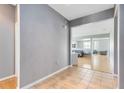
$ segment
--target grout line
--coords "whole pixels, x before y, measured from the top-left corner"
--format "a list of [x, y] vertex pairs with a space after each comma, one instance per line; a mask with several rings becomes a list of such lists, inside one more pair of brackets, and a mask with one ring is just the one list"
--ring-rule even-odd
[[[88, 89], [92, 81], [94, 76], [95, 76], [96, 71], [88, 69], [86, 69], [87, 70], [89, 70], [85, 72], [84, 73], [83, 78], [81, 80], [86, 80], [84, 78], [87, 74], [88, 75], [90, 74], [87, 72], [92, 71], [93, 71], [92, 74], [92, 76], [91, 76], [89, 81], [87, 83], [89, 84], [86, 85], [86, 89]], [[98, 89], [102, 89], [102, 79], [104, 78], [101, 78], [100, 81], [100, 88]], [[52, 78], [53, 77], [50, 77], [47, 79], [51, 78], [56, 82], [57, 82], [57, 80]], [[101, 75], [104, 75], [102, 71], [100, 74]], [[112, 87], [114, 90], [114, 83]], [[56, 85], [52, 86], [54, 89], [55, 86]], [[86, 68], [80, 68], [83, 69], [85, 70], [85, 69]], [[56, 73], [55, 75], [57, 75]], [[66, 68], [66, 70], [67, 70], [67, 69]], [[60, 73], [61, 73], [61, 72], [60, 71]], [[60, 76], [59, 75], [59, 77], [60, 77]], [[101, 77], [102, 76], [100, 76], [100, 77]], [[40, 83], [40, 82], [39, 81], [39, 83]], [[42, 82], [41, 81], [41, 83], [42, 83]]]

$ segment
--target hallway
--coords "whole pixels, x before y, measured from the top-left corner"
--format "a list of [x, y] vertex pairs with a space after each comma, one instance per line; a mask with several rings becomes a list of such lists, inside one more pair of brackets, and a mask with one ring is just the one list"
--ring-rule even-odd
[[40, 82], [32, 87], [30, 88], [37, 89], [115, 89], [117, 86], [117, 78], [115, 78], [112, 74], [104, 73], [100, 72], [87, 69], [82, 68], [82, 67], [73, 66], [71, 67], [70, 67], [63, 71], [51, 77], [46, 80], [45, 80], [42, 82]]

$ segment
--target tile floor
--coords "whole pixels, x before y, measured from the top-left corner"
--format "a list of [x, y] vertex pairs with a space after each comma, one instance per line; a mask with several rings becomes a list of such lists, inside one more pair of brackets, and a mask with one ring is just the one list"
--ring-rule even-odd
[[85, 69], [80, 67], [73, 66], [49, 78], [48, 79], [38, 83], [38, 84], [35, 85], [30, 88], [37, 89], [115, 89], [117, 86], [117, 78], [112, 75], [112, 74], [100, 72], [98, 71], [94, 71], [89, 69]]
[[17, 78], [15, 77], [14, 77], [1, 81], [0, 82], [0, 89], [16, 89], [17, 83]]
[[91, 57], [90, 55], [86, 55], [82, 57], [80, 57], [78, 58], [78, 62], [76, 63], [79, 67], [88, 68], [86, 69], [91, 69], [104, 72], [112, 73], [112, 64], [109, 60], [108, 56], [106, 55], [101, 55], [97, 54], [96, 56], [95, 54]]

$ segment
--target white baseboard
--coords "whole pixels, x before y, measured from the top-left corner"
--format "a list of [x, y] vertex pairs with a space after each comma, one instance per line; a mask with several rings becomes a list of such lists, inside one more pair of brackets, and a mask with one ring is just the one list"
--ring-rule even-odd
[[0, 81], [1, 81], [11, 78], [17, 76], [15, 75], [9, 75], [11, 76], [7, 76], [5, 77], [0, 79]]
[[55, 72], [54, 72], [51, 74], [40, 79], [35, 81], [34, 82], [27, 85], [21, 88], [22, 89], [28, 89], [32, 87], [34, 85], [38, 84], [38, 83], [43, 81], [56, 74], [72, 66], [70, 65], [68, 66], [67, 66]]

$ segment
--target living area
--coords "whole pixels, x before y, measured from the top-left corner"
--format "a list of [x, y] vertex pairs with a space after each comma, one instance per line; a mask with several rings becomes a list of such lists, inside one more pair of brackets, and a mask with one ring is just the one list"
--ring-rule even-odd
[[[113, 40], [114, 24], [113, 19], [108, 19], [110, 20], [106, 20], [94, 23], [87, 24], [72, 28], [72, 54], [77, 54], [77, 58], [75, 57], [77, 61], [74, 65], [81, 67], [98, 71], [110, 73], [113, 73], [113, 65], [114, 63], [112, 61], [112, 54], [109, 54], [113, 51], [111, 47], [112, 47], [113, 42], [110, 42], [110, 40], [113, 41], [112, 38]], [[98, 27], [100, 28], [97, 28]]]

